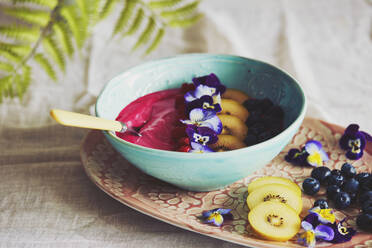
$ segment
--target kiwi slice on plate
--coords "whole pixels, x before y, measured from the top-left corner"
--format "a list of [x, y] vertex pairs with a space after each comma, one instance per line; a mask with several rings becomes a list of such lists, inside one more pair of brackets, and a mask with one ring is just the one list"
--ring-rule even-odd
[[281, 177], [268, 176], [264, 176], [253, 181], [248, 185], [248, 193], [251, 193], [258, 188], [272, 184], [281, 184], [286, 185], [290, 187], [295, 191], [297, 192], [300, 197], [302, 193], [300, 187], [295, 183], [289, 179]]
[[290, 187], [282, 184], [271, 184], [266, 186], [258, 188], [249, 194], [247, 198], [247, 202], [248, 206], [251, 210], [259, 204], [263, 202], [271, 201], [286, 204], [294, 210], [298, 215], [302, 210], [302, 199], [300, 195]]
[[249, 222], [253, 230], [260, 236], [264, 238], [269, 240], [280, 241], [286, 241], [290, 239], [296, 235], [300, 229], [301, 221], [298, 215], [292, 208], [285, 204], [277, 202], [266, 201], [259, 204], [249, 212], [248, 217]]

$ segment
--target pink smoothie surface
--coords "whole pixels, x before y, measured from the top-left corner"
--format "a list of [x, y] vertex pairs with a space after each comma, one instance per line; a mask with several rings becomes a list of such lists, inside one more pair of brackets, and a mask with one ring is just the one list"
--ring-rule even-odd
[[130, 133], [116, 133], [117, 136], [129, 142], [146, 147], [150, 148], [173, 151], [177, 150], [177, 139], [187, 134], [184, 131], [184, 126], [180, 121], [180, 119], [184, 118], [184, 110], [183, 100], [184, 92], [180, 89], [169, 89], [148, 94], [137, 99], [128, 105], [121, 111], [116, 120], [126, 123], [127, 125], [136, 129], [142, 136], [140, 137]]

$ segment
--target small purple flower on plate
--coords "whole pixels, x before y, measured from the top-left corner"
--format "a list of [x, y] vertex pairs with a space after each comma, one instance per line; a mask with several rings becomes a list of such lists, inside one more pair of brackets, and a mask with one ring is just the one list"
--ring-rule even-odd
[[285, 160], [290, 163], [292, 163], [296, 165], [304, 165], [306, 164], [306, 160], [309, 154], [307, 153], [305, 149], [300, 150], [295, 148], [291, 148], [288, 153], [285, 157]]
[[343, 225], [345, 219], [337, 223], [332, 224], [328, 224], [328, 226], [332, 228], [334, 232], [334, 238], [329, 242], [333, 243], [341, 243], [345, 242], [350, 241], [355, 234], [356, 234], [356, 230], [350, 227], [347, 227]]
[[325, 162], [329, 160], [327, 153], [322, 149], [322, 145], [319, 141], [313, 140], [309, 140], [305, 145], [305, 151], [309, 154], [306, 159], [307, 163], [312, 166], [316, 167], [318, 166], [322, 166], [324, 161]]
[[304, 230], [304, 232], [303, 233], [299, 235], [299, 237], [298, 241], [306, 246], [311, 248], [315, 247], [316, 241], [316, 239], [321, 239], [327, 241], [332, 240], [334, 237], [334, 232], [332, 228], [325, 225], [318, 225], [314, 228], [312, 224], [306, 221], [301, 221], [301, 225]]
[[213, 73], [210, 74], [205, 76], [193, 78], [192, 80], [195, 86], [197, 87], [200, 85], [204, 85], [214, 89], [215, 94], [221, 94], [221, 95], [226, 91], [226, 87], [222, 84], [221, 83], [217, 76]]
[[220, 134], [222, 131], [223, 126], [222, 125], [221, 120], [219, 119], [214, 111], [207, 110], [199, 108], [198, 108], [191, 110], [189, 114], [189, 120], [181, 120], [182, 123], [189, 125], [194, 125], [198, 127], [208, 127], [210, 128], [218, 134]]
[[214, 101], [213, 97], [208, 95], [205, 95], [201, 97], [190, 102], [186, 102], [186, 113], [188, 113], [193, 109], [197, 108], [201, 108], [206, 110], [210, 110], [215, 112], [217, 113], [221, 111], [221, 107], [220, 103], [214, 103]]
[[315, 214], [317, 217], [319, 222], [325, 224], [331, 223], [332, 224], [335, 222], [336, 218], [333, 210], [328, 208], [326, 209], [322, 209], [319, 207], [315, 207], [311, 209], [308, 211], [312, 214]]
[[212, 210], [206, 211], [202, 213], [202, 217], [205, 223], [213, 223], [214, 225], [219, 227], [220, 226], [223, 224], [224, 218], [227, 219], [232, 219], [232, 214], [230, 213], [231, 209], [230, 209], [217, 208]]
[[346, 129], [344, 133], [339, 142], [340, 146], [343, 150], [346, 150], [346, 157], [349, 159], [356, 160], [360, 159], [363, 155], [363, 151], [366, 145], [367, 140], [368, 141], [372, 141], [372, 137], [367, 133], [362, 131], [359, 131], [359, 126], [356, 124], [350, 124]]
[[189, 152], [192, 153], [206, 153], [215, 152], [212, 149], [207, 146], [199, 144], [200, 143], [191, 142], [191, 148]]
[[186, 132], [191, 142], [194, 142], [202, 145], [205, 146], [207, 145], [216, 143], [218, 139], [216, 132], [211, 129], [207, 127], [199, 127], [192, 125], [188, 125], [186, 129]]

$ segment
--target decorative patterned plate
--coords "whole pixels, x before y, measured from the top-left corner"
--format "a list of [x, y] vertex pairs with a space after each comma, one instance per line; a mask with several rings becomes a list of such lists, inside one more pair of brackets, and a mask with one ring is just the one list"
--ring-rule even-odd
[[[305, 119], [300, 129], [286, 148], [265, 167], [251, 175], [223, 189], [210, 192], [191, 192], [180, 189], [156, 179], [141, 172], [133, 166], [114, 150], [100, 131], [93, 131], [88, 134], [81, 147], [81, 159], [86, 172], [90, 179], [101, 189], [109, 195], [124, 204], [143, 213], [173, 225], [205, 235], [243, 245], [255, 247], [302, 247], [293, 240], [286, 242], [273, 242], [260, 239], [253, 233], [247, 220], [248, 209], [246, 204], [247, 190], [248, 183], [258, 177], [265, 175], [279, 176], [289, 178], [301, 185], [302, 181], [311, 174], [311, 168], [303, 167], [296, 167], [284, 161], [284, 157], [290, 148], [301, 147], [308, 139], [315, 139], [321, 141], [330, 158], [326, 166], [339, 169], [346, 160], [345, 153], [339, 148], [338, 143], [344, 129], [338, 126], [314, 119]], [[208, 210], [219, 207], [232, 209], [234, 219], [219, 227], [201, 223], [198, 218], [204, 210]], [[321, 247], [372, 247], [372, 234], [359, 232], [351, 241], [343, 244], [319, 243]], [[372, 146], [368, 146], [362, 159], [351, 163], [356, 167], [358, 172], [365, 171], [371, 172], [372, 166]], [[350, 208], [346, 211], [336, 211], [337, 220], [348, 216], [347, 223], [355, 228], [355, 220], [359, 210], [355, 208]], [[304, 217], [314, 201], [314, 198], [303, 195], [304, 208], [300, 217]], [[325, 193], [324, 188], [316, 197], [321, 198]]]

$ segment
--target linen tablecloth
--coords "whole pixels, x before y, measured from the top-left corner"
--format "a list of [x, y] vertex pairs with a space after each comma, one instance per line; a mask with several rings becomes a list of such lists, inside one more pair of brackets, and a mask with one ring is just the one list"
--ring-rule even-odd
[[[353, 123], [359, 123], [363, 130], [372, 133], [372, 109], [370, 103], [372, 92], [372, 2], [367, 0], [318, 0], [314, 1], [298, 0], [247, 0], [219, 1], [204, 0], [199, 8], [206, 15], [198, 24], [185, 30], [169, 30], [159, 48], [149, 56], [143, 58], [140, 52], [133, 53], [129, 52], [135, 38], [109, 40], [118, 12], [96, 27], [90, 42], [91, 48], [80, 58], [77, 54], [68, 64], [65, 75], [61, 75], [58, 83], [53, 85], [42, 71], [36, 72], [34, 81], [22, 104], [16, 100], [6, 100], [0, 107], [0, 247], [233, 247], [237, 245], [192, 233], [151, 218], [122, 205], [109, 197], [89, 181], [80, 162], [79, 147], [86, 130], [58, 126], [53, 123], [48, 114], [50, 108], [59, 108], [91, 114], [96, 96], [107, 81], [127, 68], [152, 59], [193, 52], [224, 53], [239, 55], [262, 60], [284, 68], [298, 80], [305, 90], [309, 101], [308, 116], [320, 118], [344, 126]], [[0, 21], [6, 20], [1, 16]]]

